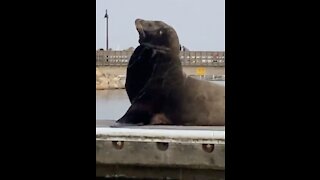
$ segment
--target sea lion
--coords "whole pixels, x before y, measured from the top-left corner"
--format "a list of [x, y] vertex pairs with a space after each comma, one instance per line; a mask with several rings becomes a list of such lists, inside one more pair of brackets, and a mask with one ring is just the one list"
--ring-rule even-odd
[[166, 24], [160, 21], [147, 21], [140, 19], [135, 19], [135, 25], [137, 30], [139, 34], [139, 41], [140, 45], [136, 48], [134, 52], [130, 58], [127, 69], [126, 81], [125, 86], [131, 104], [141, 90], [145, 85], [154, 70], [154, 66], [157, 61], [159, 61], [159, 54], [164, 54], [168, 52], [166, 51], [171, 51], [171, 54], [179, 55], [178, 51], [180, 50], [179, 40], [177, 39], [177, 35], [173, 28]]
[[[167, 77], [171, 75], [172, 79], [178, 78], [182, 79], [179, 82], [183, 79], [182, 66], [179, 58], [180, 46], [177, 34], [172, 27], [161, 21], [149, 21], [138, 19], [134, 22], [139, 35], [139, 42], [140, 44], [136, 49], [130, 59], [127, 69], [127, 77], [125, 87], [131, 103], [132, 104], [125, 115], [116, 122], [123, 123], [131, 123], [138, 124], [136, 123], [149, 124], [154, 114], [162, 112], [162, 108], [164, 105], [168, 90], [163, 91], [164, 87], [170, 86], [166, 83], [172, 83], [172, 81], [167, 81]], [[172, 86], [176, 88], [178, 84], [173, 83]]]
[[135, 51], [130, 59], [127, 70], [126, 89], [131, 105], [125, 114], [116, 122], [122, 124], [139, 124], [143, 125], [152, 124], [197, 125], [224, 125], [224, 88], [206, 81], [202, 81], [186, 76], [183, 72], [181, 62], [179, 57], [180, 49], [179, 38], [174, 28], [161, 21], [150, 21], [138, 19], [134, 22], [139, 35], [139, 41], [140, 45]]

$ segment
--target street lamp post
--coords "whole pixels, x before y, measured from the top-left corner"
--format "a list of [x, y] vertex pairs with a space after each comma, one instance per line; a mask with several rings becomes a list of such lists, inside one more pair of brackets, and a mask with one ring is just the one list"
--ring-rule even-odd
[[106, 50], [110, 49], [108, 47], [108, 15], [107, 10], [106, 8], [106, 13], [104, 17], [106, 18]]

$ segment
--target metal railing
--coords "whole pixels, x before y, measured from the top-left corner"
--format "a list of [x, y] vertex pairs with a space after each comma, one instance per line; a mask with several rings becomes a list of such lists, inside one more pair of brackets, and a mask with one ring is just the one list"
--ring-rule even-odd
[[[181, 62], [183, 66], [207, 66], [224, 67], [225, 65], [225, 52], [223, 51], [182, 51], [184, 52], [180, 52], [180, 56]], [[96, 65], [99, 66], [126, 66], [133, 52], [133, 51], [129, 50], [119, 51], [110, 51], [98, 50], [96, 53]]]

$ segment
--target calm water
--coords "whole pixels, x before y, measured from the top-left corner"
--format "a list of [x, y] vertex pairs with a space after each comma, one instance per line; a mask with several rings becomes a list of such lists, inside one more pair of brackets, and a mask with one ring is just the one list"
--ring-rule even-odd
[[[127, 95], [126, 91], [123, 89], [119, 90], [97, 90], [96, 93], [96, 120], [116, 120], [122, 117], [127, 110], [130, 106], [130, 102]], [[225, 86], [225, 81], [216, 81], [213, 83], [217, 83], [221, 85]]]

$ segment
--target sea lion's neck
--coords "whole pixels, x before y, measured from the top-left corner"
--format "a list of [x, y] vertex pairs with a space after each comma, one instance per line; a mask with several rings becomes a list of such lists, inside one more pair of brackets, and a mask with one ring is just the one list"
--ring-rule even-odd
[[170, 48], [161, 46], [155, 45], [148, 43], [144, 43], [146, 42], [139, 44], [141, 45], [152, 48], [153, 49], [157, 50], [157, 51], [162, 53], [166, 53], [170, 52], [171, 53], [176, 51]]

